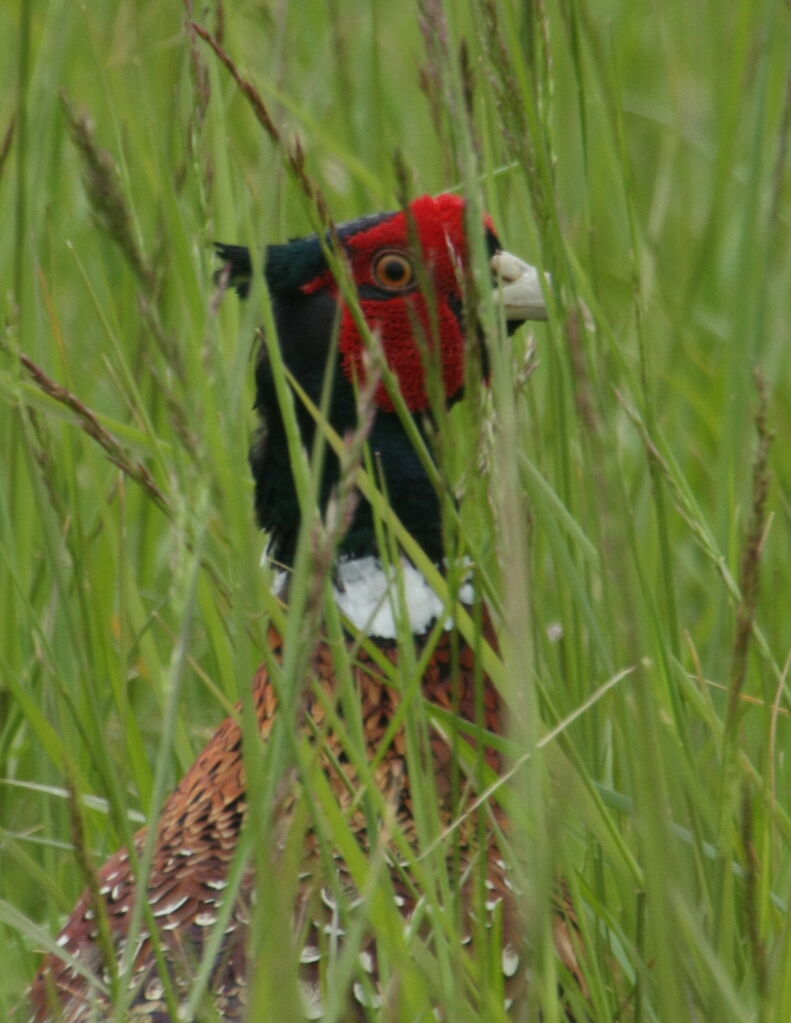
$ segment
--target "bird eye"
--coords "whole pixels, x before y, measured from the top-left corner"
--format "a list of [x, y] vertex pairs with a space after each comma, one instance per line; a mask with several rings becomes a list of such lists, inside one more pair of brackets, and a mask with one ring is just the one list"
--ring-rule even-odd
[[411, 262], [407, 256], [397, 251], [385, 251], [378, 254], [374, 260], [372, 269], [374, 279], [380, 287], [390, 290], [404, 290], [412, 286], [414, 279], [414, 270]]

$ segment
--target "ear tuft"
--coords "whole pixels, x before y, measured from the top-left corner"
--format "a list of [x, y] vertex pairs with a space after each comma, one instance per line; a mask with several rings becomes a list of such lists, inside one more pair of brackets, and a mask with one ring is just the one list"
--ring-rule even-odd
[[214, 281], [218, 284], [222, 281], [224, 274], [228, 271], [228, 284], [235, 289], [241, 298], [246, 298], [249, 292], [252, 270], [252, 265], [249, 251], [247, 247], [215, 242], [214, 246], [218, 257], [223, 261], [224, 266], [214, 274]]

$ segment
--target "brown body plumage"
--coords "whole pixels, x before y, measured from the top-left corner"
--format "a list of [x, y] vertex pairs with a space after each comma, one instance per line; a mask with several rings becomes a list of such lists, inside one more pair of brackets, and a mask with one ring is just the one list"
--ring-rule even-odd
[[[215, 923], [247, 810], [241, 722], [230, 717], [221, 726], [168, 801], [159, 820], [155, 852], [147, 892], [178, 1002], [189, 997], [192, 973]], [[76, 958], [101, 983], [95, 987], [81, 973], [53, 955], [47, 958], [32, 990], [37, 1022], [60, 1017], [67, 1023], [86, 1023], [110, 1013], [110, 1005], [100, 988], [110, 980], [100, 949], [97, 915], [89, 892], [79, 901], [60, 942], [63, 952]], [[390, 731], [403, 697], [363, 648], [356, 650], [353, 669], [369, 762], [377, 762], [376, 782], [386, 797], [401, 834], [414, 843], [415, 834], [404, 726]], [[315, 648], [299, 728], [320, 747], [322, 768], [361, 845], [367, 846], [365, 819], [353, 806], [361, 784], [345, 753], [347, 741], [330, 728], [327, 708], [338, 709], [333, 653], [324, 639]], [[503, 731], [500, 696], [488, 680], [477, 679], [472, 650], [451, 629], [442, 634], [421, 683], [425, 699], [496, 735]], [[306, 1011], [319, 1005], [319, 966], [336, 901], [327, 885], [315, 883], [322, 872], [316, 838], [310, 831], [300, 875], [305, 882], [294, 917]], [[213, 1006], [226, 1021], [243, 1019], [248, 971], [246, 935], [253, 875], [248, 873], [230, 918], [210, 985]], [[491, 909], [503, 900], [503, 962], [510, 998], [524, 982], [518, 910], [501, 854], [493, 840], [485, 850], [487, 902]], [[98, 877], [118, 957], [122, 953], [137, 888], [127, 852], [122, 850], [105, 865]], [[135, 1019], [162, 1020], [170, 1019], [148, 929], [144, 923], [133, 958], [131, 1013]], [[442, 823], [451, 824], [477, 795], [474, 789], [454, 796], [452, 737], [437, 733], [430, 738], [431, 762]], [[476, 845], [477, 815], [472, 815], [459, 830], [452, 854], [462, 858], [455, 868], [467, 877], [469, 911], [474, 904], [472, 859], [482, 852]], [[265, 668], [260, 669], [254, 682], [254, 700], [261, 737], [268, 738], [279, 703]], [[377, 987], [375, 939], [365, 941], [363, 961], [371, 975], [369, 992], [357, 981], [360, 1017], [384, 995]], [[392, 871], [393, 889], [401, 912], [409, 920], [417, 898], [408, 874], [402, 867]], [[482, 752], [491, 770], [502, 769], [501, 757], [489, 747]], [[386, 657], [396, 659], [397, 644], [379, 644]], [[51, 1015], [49, 997], [56, 998], [62, 1017]], [[272, 632], [273, 655], [280, 654], [280, 639]], [[135, 836], [138, 853], [143, 849], [145, 830]], [[335, 865], [342, 878], [346, 867], [338, 860]], [[473, 945], [470, 930], [463, 939]]]

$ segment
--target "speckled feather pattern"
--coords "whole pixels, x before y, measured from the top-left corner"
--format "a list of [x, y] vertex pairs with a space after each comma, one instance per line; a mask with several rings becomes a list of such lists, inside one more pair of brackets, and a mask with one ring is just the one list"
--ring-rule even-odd
[[[177, 1001], [184, 1004], [190, 992], [190, 977], [214, 926], [247, 810], [241, 727], [235, 717], [225, 720], [168, 801], [158, 822], [155, 852], [146, 897], [152, 909]], [[56, 956], [47, 956], [31, 990], [36, 1022], [88, 1023], [107, 1018], [109, 1003], [105, 993], [109, 977], [100, 948], [95, 908], [86, 892], [62, 932], [58, 945], [103, 985], [91, 984], [84, 975]], [[377, 760], [375, 776], [410, 844], [416, 842], [404, 728], [397, 728], [383, 753], [382, 740], [401, 703], [401, 693], [384, 679], [377, 663], [362, 649], [355, 650], [353, 668], [369, 761]], [[322, 743], [320, 764], [361, 846], [368, 846], [364, 814], [350, 809], [361, 783], [345, 752], [344, 740], [329, 727], [328, 705], [339, 711], [332, 648], [322, 639], [313, 654], [311, 680], [304, 693], [302, 733]], [[339, 938], [336, 901], [319, 864], [318, 843], [309, 831], [294, 919], [295, 940], [301, 942], [300, 979], [306, 1018], [321, 1019], [321, 961], [330, 935]], [[501, 700], [487, 679], [479, 695], [472, 650], [452, 630], [442, 633], [421, 682], [425, 698], [496, 734], [502, 733]], [[503, 970], [513, 998], [525, 984], [517, 910], [503, 862], [491, 836], [481, 850], [474, 815], [458, 840], [456, 852], [471, 878], [476, 857], [486, 857], [487, 906], [504, 906]], [[221, 1020], [244, 1020], [248, 969], [246, 938], [254, 881], [248, 873], [233, 908], [210, 981], [210, 1003]], [[120, 851], [100, 870], [98, 882], [109, 920], [115, 958], [126, 953], [127, 930], [137, 890], [127, 851]], [[134, 951], [130, 1018], [149, 1022], [170, 1020], [150, 935], [144, 924]], [[355, 981], [349, 993], [350, 1018], [367, 1019], [382, 996], [378, 986], [376, 944], [372, 934], [359, 957], [367, 982]], [[450, 821], [464, 806], [453, 803], [451, 778], [453, 753], [448, 741], [437, 733], [431, 738], [431, 756], [442, 821]], [[254, 700], [261, 737], [267, 739], [275, 720], [278, 702], [266, 669], [261, 668], [254, 681]], [[391, 874], [396, 903], [409, 921], [420, 898], [394, 856]], [[336, 856], [336, 887], [354, 889], [344, 863]], [[563, 958], [574, 969], [574, 954], [565, 930], [557, 936]], [[502, 770], [499, 754], [488, 747], [484, 757], [494, 771]], [[393, 663], [397, 657], [396, 644], [381, 642], [379, 648]], [[281, 654], [281, 638], [271, 631], [273, 655]], [[134, 839], [138, 852], [143, 851], [144, 830]], [[281, 812], [287, 817], [288, 799], [283, 799]]]

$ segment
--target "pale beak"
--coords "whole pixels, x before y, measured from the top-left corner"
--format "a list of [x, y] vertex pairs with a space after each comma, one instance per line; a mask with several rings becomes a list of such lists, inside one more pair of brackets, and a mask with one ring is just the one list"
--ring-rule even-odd
[[547, 308], [544, 296], [544, 287], [549, 285], [550, 279], [548, 274], [541, 275], [536, 268], [508, 252], [500, 250], [491, 258], [491, 266], [498, 284], [494, 292], [495, 302], [503, 307], [506, 322], [522, 322], [526, 320], [547, 320]]

